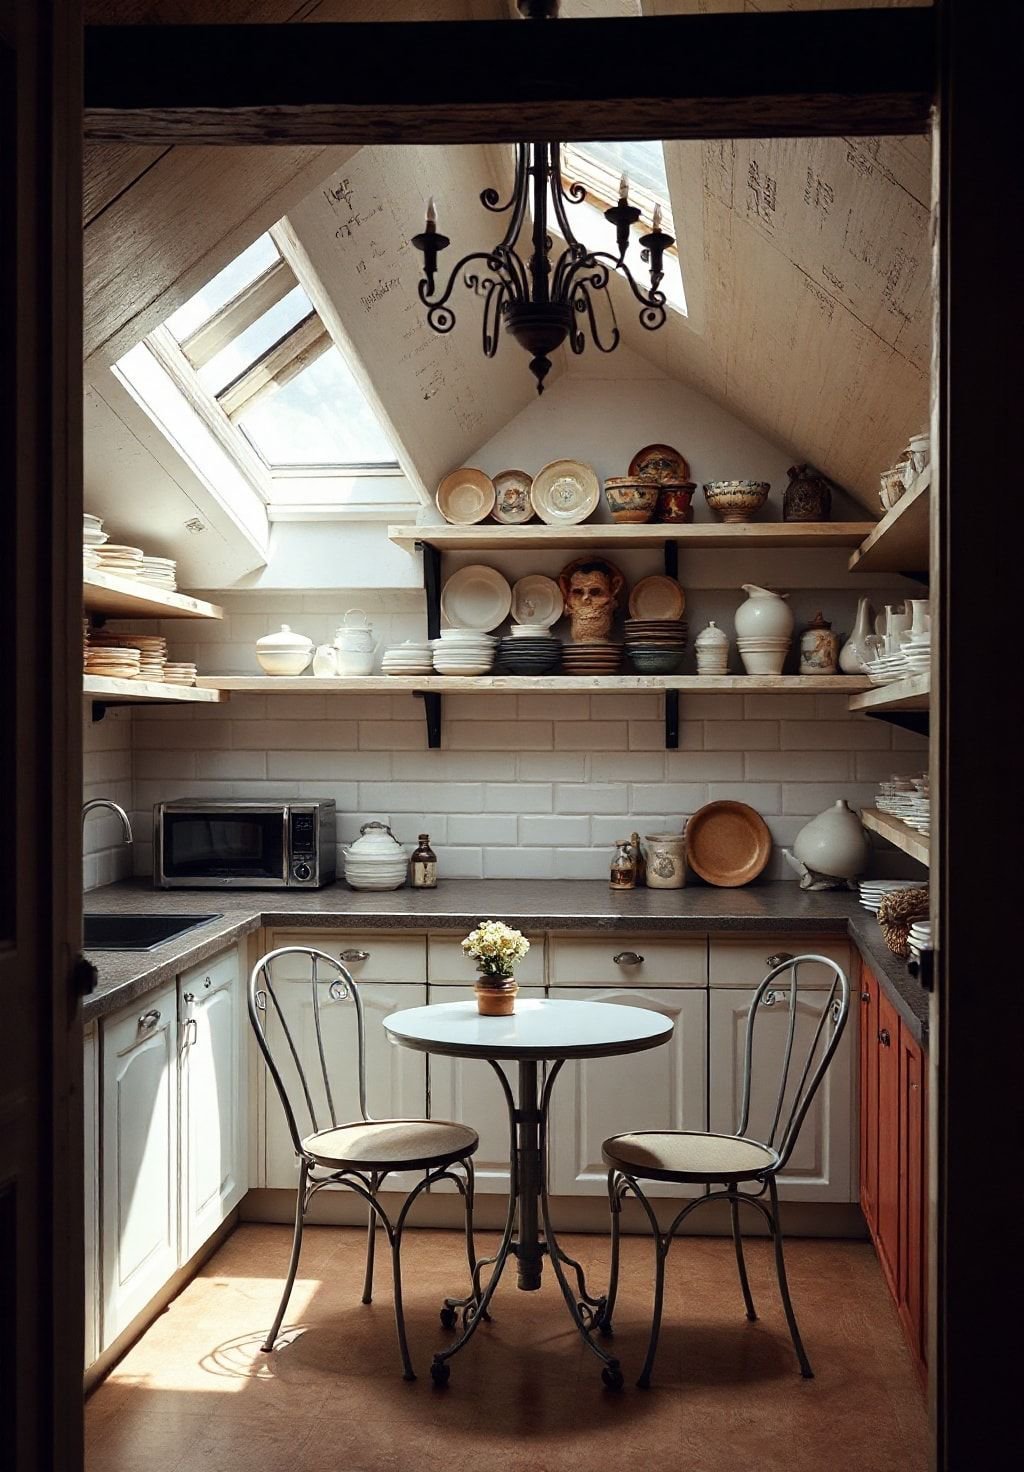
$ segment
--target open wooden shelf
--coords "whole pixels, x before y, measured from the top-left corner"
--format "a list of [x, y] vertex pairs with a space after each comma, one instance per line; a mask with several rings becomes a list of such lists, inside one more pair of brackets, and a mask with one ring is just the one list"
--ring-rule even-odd
[[853, 695], [850, 701], [850, 711], [864, 711], [872, 713], [928, 711], [930, 707], [930, 676], [926, 673], [910, 676], [883, 686], [875, 686], [861, 693]]
[[856, 547], [874, 528], [873, 522], [790, 523], [774, 522], [729, 524], [701, 523], [687, 525], [648, 523], [637, 525], [590, 522], [563, 527], [534, 523], [514, 527], [487, 522], [468, 527], [436, 524], [388, 526], [389, 540], [411, 551], [420, 542], [442, 551], [488, 551], [533, 549], [660, 548], [673, 543], [680, 551], [689, 548], [783, 548]]
[[111, 618], [152, 618], [171, 619], [182, 618], [223, 619], [223, 610], [218, 606], [179, 592], [167, 592], [132, 578], [124, 578], [97, 570], [89, 570], [83, 574], [83, 606], [86, 612], [98, 614]]
[[861, 814], [861, 820], [865, 828], [877, 833], [889, 842], [925, 866], [929, 866], [930, 846], [929, 838], [904, 823], [893, 815], [871, 808], [865, 808]]
[[864, 691], [870, 685], [865, 676], [762, 676], [740, 675], [712, 676], [686, 675], [660, 676], [631, 675], [599, 676], [547, 675], [541, 676], [489, 675], [473, 676], [379, 676], [348, 677], [208, 675], [199, 677], [199, 688], [210, 691], [301, 693], [459, 692], [486, 693], [510, 692], [531, 693], [609, 691], [709, 691], [747, 693], [770, 691], [777, 693]]
[[83, 676], [83, 693], [86, 697], [109, 703], [132, 702], [218, 703], [223, 698], [219, 689], [192, 687], [166, 683], [88, 675]]
[[861, 573], [881, 572], [927, 573], [929, 567], [930, 521], [930, 470], [926, 468], [913, 486], [873, 529], [851, 556], [848, 569]]

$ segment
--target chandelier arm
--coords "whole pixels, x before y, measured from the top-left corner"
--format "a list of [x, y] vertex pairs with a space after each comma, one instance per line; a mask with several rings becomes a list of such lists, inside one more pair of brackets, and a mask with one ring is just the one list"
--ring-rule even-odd
[[567, 189], [563, 182], [561, 166], [561, 145], [555, 142], [552, 146], [551, 177], [551, 194], [555, 216], [562, 234], [569, 248], [583, 249], [576, 237], [568, 219], [566, 208], [568, 202], [583, 203], [587, 194], [581, 183], [573, 182]]
[[447, 304], [464, 268], [474, 261], [481, 261], [491, 270], [500, 275], [502, 267], [492, 252], [474, 252], [466, 255], [453, 267], [443, 292], [438, 296], [432, 296], [429, 281], [421, 277], [418, 287], [419, 298], [427, 310], [427, 319], [430, 326], [439, 333], [449, 333], [455, 325], [455, 313]]
[[520, 143], [517, 147], [516, 162], [516, 171], [512, 197], [507, 208], [512, 207], [512, 213], [504, 236], [499, 246], [513, 255], [515, 245], [521, 232], [528, 201], [528, 145]]
[[499, 203], [500, 196], [496, 188], [492, 186], [482, 191], [479, 197], [481, 202], [486, 209], [495, 213], [503, 213], [509, 210], [517, 203], [525, 153], [526, 144], [518, 143], [515, 147], [515, 174], [510, 197], [504, 204]]
[[525, 265], [515, 250], [503, 244], [495, 248], [493, 254], [498, 264], [495, 270], [501, 270], [508, 279], [508, 292], [513, 301], [520, 302], [527, 300], [529, 293], [528, 278]]
[[482, 330], [483, 334], [483, 350], [486, 357], [493, 358], [496, 353], [500, 337], [500, 333], [503, 301], [508, 292], [507, 282], [500, 279], [491, 279], [484, 306]]
[[[602, 266], [589, 278], [585, 276], [578, 277], [573, 287], [571, 301], [577, 314], [585, 312], [589, 322], [591, 339], [598, 350], [603, 353], [609, 353], [615, 350], [619, 344], [621, 335], [617, 323], [613, 301], [607, 289], [609, 277], [606, 269]], [[603, 340], [596, 317], [591, 292], [603, 291], [607, 298], [612, 317], [612, 334], [607, 346]], [[574, 352], [583, 352], [583, 334], [581, 330], [574, 334], [570, 334], [570, 342]], [[578, 348], [573, 340], [576, 335], [581, 342]]]
[[590, 283], [595, 289], [606, 289], [612, 270], [627, 282], [634, 297], [641, 307], [639, 321], [648, 330], [655, 330], [667, 320], [666, 295], [658, 290], [646, 291], [638, 285], [628, 266], [608, 252], [596, 251], [581, 259], [566, 278], [567, 294], [575, 303], [576, 289], [572, 278], [582, 270], [591, 269], [603, 261], [609, 262], [610, 266], [599, 266], [605, 273], [604, 282], [599, 284], [595, 281]]

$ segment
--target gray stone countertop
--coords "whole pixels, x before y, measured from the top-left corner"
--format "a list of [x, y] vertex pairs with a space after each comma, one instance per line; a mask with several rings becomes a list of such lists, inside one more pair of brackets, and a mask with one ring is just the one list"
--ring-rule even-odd
[[603, 881], [443, 880], [435, 890], [353, 891], [341, 882], [317, 891], [157, 891], [142, 879], [90, 891], [84, 898], [88, 913], [196, 914], [218, 912], [218, 918], [149, 952], [93, 951], [86, 953], [99, 972], [96, 990], [83, 1001], [85, 1021], [110, 1013], [262, 926], [301, 928], [367, 928], [384, 930], [468, 930], [482, 918], [498, 918], [524, 929], [557, 931], [763, 933], [807, 936], [848, 933], [919, 1042], [927, 1039], [928, 997], [884, 944], [874, 917], [860, 907], [853, 893], [806, 893], [793, 883], [776, 882], [730, 890], [697, 885], [674, 891], [643, 889], [614, 894]]

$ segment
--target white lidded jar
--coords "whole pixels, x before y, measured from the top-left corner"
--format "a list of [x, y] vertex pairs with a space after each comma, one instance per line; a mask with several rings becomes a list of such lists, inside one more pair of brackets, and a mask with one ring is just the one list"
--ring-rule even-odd
[[748, 597], [737, 609], [734, 622], [737, 637], [741, 639], [767, 636], [784, 637], [791, 636], [794, 625], [794, 614], [785, 601], [786, 595], [752, 584], [745, 584], [741, 587]]
[[869, 852], [868, 842], [860, 819], [843, 800], [838, 800], [830, 807], [806, 824], [797, 835], [793, 845], [793, 851], [797, 859], [810, 870], [816, 873], [849, 880], [862, 873], [866, 866]]
[[256, 641], [256, 658], [266, 674], [278, 676], [299, 676], [309, 664], [312, 652], [312, 640], [293, 631], [287, 624], [283, 624], [279, 631], [265, 636]]
[[395, 890], [405, 884], [408, 871], [408, 863], [405, 851], [387, 824], [374, 820], [361, 826], [359, 839], [343, 850], [346, 881], [355, 889], [376, 890]]
[[724, 674], [727, 670], [729, 650], [729, 638], [711, 619], [708, 625], [695, 639], [695, 648], [699, 674]]

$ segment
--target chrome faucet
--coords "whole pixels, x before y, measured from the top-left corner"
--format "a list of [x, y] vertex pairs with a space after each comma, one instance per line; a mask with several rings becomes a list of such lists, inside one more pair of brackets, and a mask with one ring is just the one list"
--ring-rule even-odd
[[133, 844], [133, 834], [130, 820], [126, 811], [117, 803], [111, 800], [100, 798], [85, 801], [82, 810], [83, 831], [86, 818], [90, 812], [97, 808], [107, 808], [116, 814], [120, 819], [123, 829], [124, 843]]

